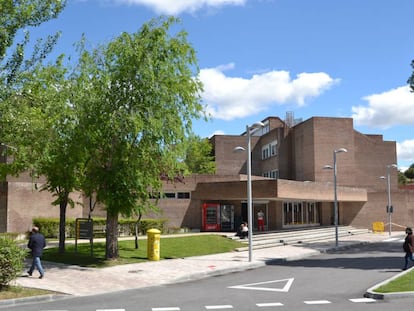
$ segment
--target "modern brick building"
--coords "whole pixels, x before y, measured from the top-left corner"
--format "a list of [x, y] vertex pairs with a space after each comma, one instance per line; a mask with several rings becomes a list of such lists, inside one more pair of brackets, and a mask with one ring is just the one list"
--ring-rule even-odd
[[[302, 122], [295, 121], [289, 113], [284, 121], [277, 117], [269, 117], [262, 121], [263, 127], [251, 132], [252, 199], [254, 220], [253, 231], [257, 228], [256, 214], [261, 209], [265, 215], [265, 230], [280, 230], [289, 228], [332, 225], [334, 217], [334, 175], [332, 170], [324, 169], [327, 165], [333, 166], [334, 151], [344, 147], [348, 152], [335, 153], [337, 165], [337, 195], [339, 224], [365, 228], [371, 228], [373, 222], [389, 223], [389, 215], [386, 209], [388, 200], [387, 183], [379, 177], [390, 173], [390, 192], [394, 209], [392, 216], [393, 230], [401, 230], [404, 226], [414, 226], [414, 191], [408, 188], [398, 189], [398, 169], [386, 168], [397, 161], [395, 141], [384, 141], [382, 135], [367, 135], [354, 130], [352, 118], [313, 117]], [[247, 136], [245, 132], [240, 135], [216, 135], [211, 138], [216, 164], [216, 173], [211, 175], [192, 175], [179, 182], [165, 182], [163, 187], [164, 197], [158, 201], [161, 214], [144, 216], [168, 218], [168, 227], [207, 231], [234, 231], [242, 221], [247, 221], [247, 153], [234, 153], [234, 147], [240, 146], [247, 149]], [[46, 193], [40, 193], [33, 189], [33, 184], [27, 179], [8, 179], [0, 185], [0, 231], [23, 232], [29, 229], [34, 216], [59, 217], [59, 207], [51, 207], [52, 198]], [[68, 209], [68, 217], [86, 217], [89, 211], [79, 206], [74, 209]], [[103, 211], [95, 211], [93, 215], [103, 215]], [[74, 199], [82, 200], [78, 194], [74, 194]]]

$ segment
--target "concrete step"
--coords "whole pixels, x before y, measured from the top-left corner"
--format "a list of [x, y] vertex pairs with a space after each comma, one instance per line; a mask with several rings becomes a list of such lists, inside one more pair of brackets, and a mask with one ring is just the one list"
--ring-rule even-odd
[[[270, 233], [259, 233], [254, 234], [252, 239], [253, 249], [255, 249], [271, 247], [287, 245], [294, 245], [306, 243], [314, 243], [318, 242], [331, 241], [335, 239], [335, 227], [325, 227], [321, 228], [298, 230], [274, 232]], [[370, 232], [368, 229], [359, 229], [348, 226], [338, 226], [338, 237], [344, 237], [352, 235], [364, 234]], [[247, 239], [240, 239], [242, 243], [248, 244], [249, 240]], [[244, 247], [237, 249], [240, 251], [244, 250], [249, 247]], [[239, 239], [237, 236], [236, 239]]]

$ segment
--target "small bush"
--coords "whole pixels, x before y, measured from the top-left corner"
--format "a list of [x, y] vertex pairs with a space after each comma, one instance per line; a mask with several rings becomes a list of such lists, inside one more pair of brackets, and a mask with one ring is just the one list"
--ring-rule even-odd
[[17, 243], [11, 239], [6, 237], [0, 237], [0, 289], [9, 285], [10, 282], [16, 279], [21, 272], [23, 268], [24, 260], [26, 256], [26, 251], [20, 247], [19, 247]]

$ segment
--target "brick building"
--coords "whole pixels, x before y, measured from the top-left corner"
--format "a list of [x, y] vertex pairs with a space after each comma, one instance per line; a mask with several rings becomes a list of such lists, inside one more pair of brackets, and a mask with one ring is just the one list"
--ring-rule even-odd
[[[387, 183], [379, 177], [387, 174], [387, 166], [396, 163], [396, 142], [384, 141], [382, 135], [367, 135], [354, 130], [352, 118], [313, 117], [302, 122], [296, 121], [289, 114], [284, 121], [277, 117], [269, 117], [262, 121], [263, 127], [251, 133], [252, 195], [254, 222], [252, 230], [256, 230], [256, 214], [261, 209], [265, 215], [265, 230], [279, 230], [288, 228], [332, 225], [334, 213], [334, 175], [332, 170], [323, 169], [327, 165], [333, 166], [334, 149], [345, 148], [347, 152], [337, 153], [337, 195], [339, 224], [368, 228], [376, 221], [389, 222], [389, 215], [386, 209], [388, 197], [386, 189]], [[233, 148], [240, 146], [247, 149], [247, 132], [240, 135], [216, 135], [211, 138], [216, 164], [216, 173], [211, 175], [192, 175], [179, 182], [163, 182], [164, 197], [157, 202], [162, 213], [155, 215], [144, 216], [168, 218], [168, 227], [210, 231], [234, 231], [241, 222], [247, 220], [247, 153], [235, 153]], [[23, 232], [29, 229], [34, 216], [58, 217], [60, 208], [51, 206], [52, 199], [48, 193], [34, 191], [32, 181], [22, 178], [10, 179], [0, 185], [0, 231]], [[398, 170], [390, 169], [390, 190], [394, 212], [392, 216], [393, 230], [400, 230], [403, 226], [414, 226], [414, 191], [408, 188], [398, 189]], [[74, 209], [68, 209], [68, 217], [86, 217], [89, 211], [78, 206]], [[104, 216], [103, 210], [94, 212], [95, 216]], [[74, 194], [74, 199], [82, 200], [78, 194]]]

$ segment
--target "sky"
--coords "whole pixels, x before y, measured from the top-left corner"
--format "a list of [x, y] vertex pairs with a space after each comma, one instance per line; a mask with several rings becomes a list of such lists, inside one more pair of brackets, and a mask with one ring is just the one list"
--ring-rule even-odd
[[75, 55], [73, 45], [81, 39], [83, 33], [91, 44], [107, 43], [123, 32], [137, 32], [143, 24], [160, 15], [173, 15], [181, 19], [181, 26], [188, 34], [188, 39], [196, 51], [200, 70], [199, 77], [205, 86], [201, 99], [212, 119], [207, 122], [196, 120], [192, 130], [201, 137], [209, 137], [215, 134], [239, 135], [245, 131], [246, 126], [271, 116], [279, 117], [284, 121], [288, 112], [293, 113], [295, 118], [305, 120], [314, 116], [331, 117], [352, 117], [355, 129], [364, 134], [382, 134], [385, 141], [396, 141], [399, 170], [404, 170], [414, 163], [414, 95], [406, 83], [412, 72], [411, 62], [414, 58], [414, 41], [412, 37], [412, 16], [414, 9], [414, 0], [171, 0], [68, 0], [67, 7], [57, 19], [51, 21], [32, 31], [33, 38], [61, 31], [62, 35], [54, 50], [55, 54]]

